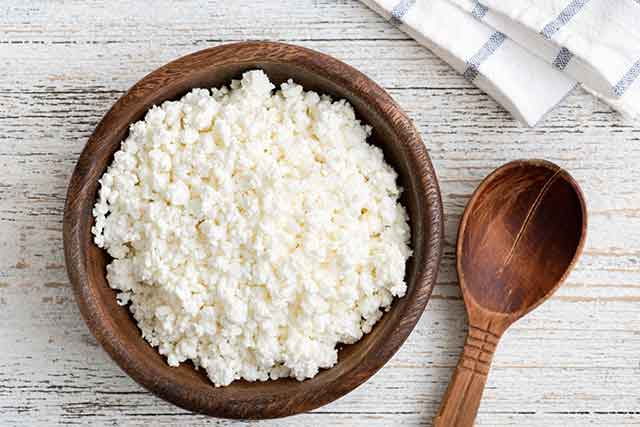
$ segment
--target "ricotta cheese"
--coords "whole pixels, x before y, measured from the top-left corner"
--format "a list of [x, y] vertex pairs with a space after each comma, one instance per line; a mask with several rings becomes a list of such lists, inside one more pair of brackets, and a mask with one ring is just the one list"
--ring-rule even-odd
[[277, 91], [264, 72], [255, 69], [222, 89], [194, 89], [178, 101], [169, 101], [148, 111], [144, 120], [134, 123], [101, 181], [94, 212], [94, 242], [113, 258], [107, 269], [107, 278], [121, 305], [128, 305], [145, 339], [163, 355], [172, 367], [191, 359], [219, 387], [238, 379], [253, 381], [292, 376], [300, 381], [336, 364], [339, 343], [354, 343], [371, 330], [394, 299], [405, 295], [405, 263], [410, 256], [408, 216], [398, 200], [402, 190], [396, 185], [396, 173], [384, 160], [380, 149], [365, 142], [372, 129], [358, 121], [350, 104], [308, 91], [289, 80]]

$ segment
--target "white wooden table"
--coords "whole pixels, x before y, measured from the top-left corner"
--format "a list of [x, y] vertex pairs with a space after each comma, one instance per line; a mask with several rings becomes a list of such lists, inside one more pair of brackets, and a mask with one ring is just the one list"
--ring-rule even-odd
[[[534, 129], [521, 128], [496, 103], [456, 74], [444, 63], [355, 0], [132, 1], [116, 0], [4, 0], [0, 6], [0, 426], [83, 424], [87, 425], [356, 426], [378, 427], [430, 425], [463, 343], [466, 320], [454, 269], [454, 247], [457, 223], [471, 192], [492, 169], [512, 159], [538, 157], [552, 160], [570, 171], [585, 189], [590, 211], [589, 235], [585, 253], [573, 274], [552, 300], [511, 329], [500, 344], [476, 424], [487, 426], [640, 426], [640, 127], [624, 123], [604, 105], [578, 90]], [[446, 248], [438, 284], [420, 323], [397, 355], [370, 381], [340, 400], [311, 413], [277, 421], [241, 423], [192, 415], [149, 394], [121, 371], [98, 346], [81, 319], [66, 276], [61, 239], [63, 207], [67, 183], [79, 153], [99, 119], [124, 91], [148, 72], [176, 57], [222, 43], [246, 39], [271, 39], [299, 44], [328, 53], [353, 65], [384, 86], [413, 119], [423, 135], [440, 179], [446, 214]]]

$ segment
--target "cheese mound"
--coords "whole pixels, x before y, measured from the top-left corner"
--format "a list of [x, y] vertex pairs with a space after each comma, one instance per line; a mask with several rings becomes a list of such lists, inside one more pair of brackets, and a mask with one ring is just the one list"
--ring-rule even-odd
[[194, 89], [178, 101], [168, 101], [149, 110], [144, 120], [134, 123], [103, 177], [94, 210], [94, 241], [114, 258], [107, 268], [107, 283], [118, 292], [118, 303], [129, 306], [144, 338], [175, 366], [188, 360], [204, 369], [217, 387], [241, 378], [250, 381], [292, 377], [302, 380], [336, 364], [339, 343], [354, 343], [371, 330], [395, 296], [402, 297], [407, 290], [404, 280], [406, 260], [410, 257], [408, 215], [398, 201], [401, 190], [396, 184], [396, 173], [384, 160], [380, 149], [365, 142], [372, 130], [358, 121], [350, 104], [306, 91], [291, 81], [282, 84], [279, 92], [262, 71], [254, 69], [222, 89]]

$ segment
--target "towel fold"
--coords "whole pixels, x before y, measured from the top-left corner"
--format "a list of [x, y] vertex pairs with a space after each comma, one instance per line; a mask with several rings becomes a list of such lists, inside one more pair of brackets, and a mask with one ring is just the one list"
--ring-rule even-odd
[[466, 78], [493, 97], [519, 120], [532, 126], [554, 107], [579, 83], [586, 89], [626, 115], [634, 118], [640, 115], [640, 0], [391, 0], [361, 0], [438, 55]]

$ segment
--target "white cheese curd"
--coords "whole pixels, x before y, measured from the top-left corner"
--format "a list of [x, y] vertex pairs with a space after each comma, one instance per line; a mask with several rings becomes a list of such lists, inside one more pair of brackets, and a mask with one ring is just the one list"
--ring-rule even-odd
[[358, 121], [350, 104], [308, 91], [289, 80], [278, 92], [263, 71], [249, 71], [227, 88], [193, 90], [178, 101], [169, 101], [148, 111], [144, 120], [134, 123], [102, 179], [95, 210], [94, 241], [114, 258], [107, 268], [108, 284], [118, 292], [119, 304], [128, 305], [145, 339], [175, 366], [188, 360], [205, 369], [215, 386], [227, 385], [240, 378], [251, 381], [290, 376], [302, 380], [336, 364], [339, 343], [354, 343], [371, 330], [395, 296], [402, 297], [407, 290], [404, 280], [406, 260], [410, 257], [408, 215], [398, 200], [401, 192], [394, 171], [384, 160], [381, 150], [365, 142], [372, 130]]

